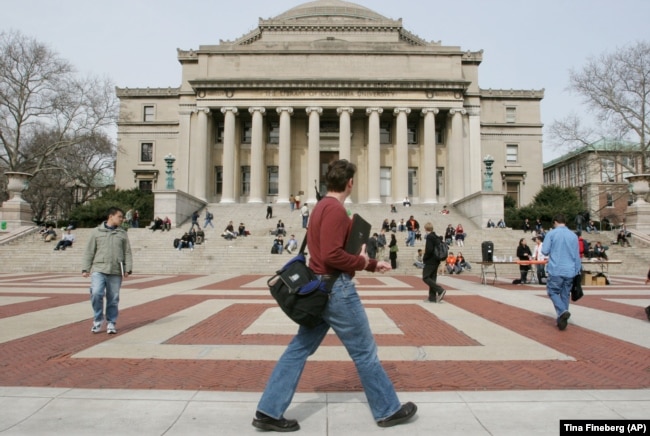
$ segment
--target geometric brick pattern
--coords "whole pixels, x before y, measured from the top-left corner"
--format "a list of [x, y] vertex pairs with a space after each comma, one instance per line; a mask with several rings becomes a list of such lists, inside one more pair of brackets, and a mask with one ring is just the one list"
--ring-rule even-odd
[[[51, 275], [0, 274], [0, 330], [10, 325], [19, 331], [6, 332], [12, 339], [0, 342], [0, 385], [94, 388], [157, 389], [197, 389], [227, 391], [261, 391], [275, 362], [268, 350], [282, 349], [292, 336], [279, 331], [255, 332], [255, 323], [277, 311], [263, 285], [267, 276], [242, 276], [225, 279], [217, 276], [134, 276], [124, 283], [118, 336], [89, 333], [91, 313], [87, 290], [89, 283], [72, 274]], [[579, 318], [563, 333], [553, 327], [554, 319], [538, 310], [505, 303], [490, 296], [491, 289], [529, 296], [532, 302], [545, 297], [540, 286], [513, 286], [497, 283], [496, 287], [477, 285], [475, 275], [446, 280], [447, 295], [443, 305], [422, 303], [427, 291], [419, 278], [407, 276], [357, 277], [359, 290], [373, 325], [384, 366], [399, 391], [544, 389], [605, 389], [650, 388], [650, 348], [608, 336], [606, 326], [601, 330], [581, 327]], [[609, 286], [590, 293], [574, 305], [630, 319], [639, 329], [650, 328], [641, 307], [650, 301], [650, 294], [640, 278], [637, 283], [628, 279], [623, 286]], [[344, 356], [309, 360], [299, 386], [299, 391], [355, 391], [362, 390], [352, 362]], [[21, 333], [20, 320], [56, 308], [71, 318], [37, 332]], [[161, 357], [132, 358], [120, 356], [120, 350], [146, 349], [149, 345], [156, 349], [198, 350], [197, 358]], [[195, 314], [202, 309], [201, 316], [177, 332], [175, 323], [182, 313]], [[342, 348], [335, 335], [328, 335], [322, 348]], [[233, 349], [255, 358], [227, 357]], [[201, 358], [201, 353], [219, 353], [226, 358]], [[153, 333], [161, 336], [153, 345], [145, 340]], [[88, 315], [73, 317], [81, 304]], [[424, 352], [396, 358], [404, 350]], [[501, 347], [490, 341], [508, 337]], [[129, 306], [128, 302], [140, 298], [143, 302]], [[491, 348], [498, 354], [488, 356], [485, 351]], [[511, 351], [508, 344], [522, 344]], [[102, 357], [82, 357], [96, 353]], [[524, 354], [521, 347], [530, 347]]]

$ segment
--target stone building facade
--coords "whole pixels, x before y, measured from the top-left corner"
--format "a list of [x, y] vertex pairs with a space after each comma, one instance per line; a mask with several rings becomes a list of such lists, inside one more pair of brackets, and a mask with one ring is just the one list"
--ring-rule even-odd
[[260, 19], [257, 28], [237, 39], [177, 52], [182, 71], [181, 87], [162, 89], [117, 88], [120, 106], [116, 184], [119, 188], [163, 189], [165, 185], [165, 155], [174, 155], [175, 188], [211, 203], [287, 203], [290, 195], [301, 194], [304, 201], [315, 202], [315, 184], [320, 190], [328, 162], [343, 157], [357, 163], [358, 171], [351, 200], [360, 203], [397, 203], [407, 196], [415, 204], [454, 203], [482, 191], [485, 155], [494, 157], [494, 189], [504, 191], [520, 204], [529, 203], [542, 184], [542, 131], [540, 106], [544, 90], [496, 90], [479, 88], [479, 68], [484, 54], [425, 40], [404, 29], [401, 20], [389, 19], [363, 6], [339, 0], [319, 0], [300, 5], [271, 19]]

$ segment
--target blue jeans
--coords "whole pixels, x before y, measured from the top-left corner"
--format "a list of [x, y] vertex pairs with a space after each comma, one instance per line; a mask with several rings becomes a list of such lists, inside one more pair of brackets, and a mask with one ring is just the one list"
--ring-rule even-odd
[[415, 231], [409, 230], [408, 230], [408, 235], [406, 241], [406, 245], [414, 246], [415, 238]]
[[562, 313], [566, 312], [569, 308], [569, 299], [574, 277], [565, 277], [548, 275], [547, 284], [547, 293], [553, 303], [558, 319]]
[[123, 276], [120, 275], [106, 274], [98, 272], [93, 272], [91, 276], [90, 298], [92, 307], [94, 312], [94, 322], [102, 322], [104, 319], [103, 311], [104, 307], [104, 297], [106, 297], [106, 320], [110, 323], [116, 323], [118, 316], [119, 293]]
[[258, 405], [257, 410], [275, 419], [280, 419], [290, 404], [308, 357], [316, 351], [331, 327], [342, 342], [354, 362], [373, 416], [376, 421], [389, 417], [400, 409], [401, 405], [391, 382], [383, 368], [377, 354], [377, 348], [365, 310], [360, 300], [353, 282], [347, 274], [342, 274], [334, 284], [327, 307], [323, 314], [324, 322], [311, 329], [301, 326], [276, 365], [273, 371]]

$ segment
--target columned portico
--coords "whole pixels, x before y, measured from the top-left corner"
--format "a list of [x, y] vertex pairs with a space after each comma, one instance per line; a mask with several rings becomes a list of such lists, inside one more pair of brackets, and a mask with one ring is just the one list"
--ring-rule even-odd
[[378, 107], [366, 108], [366, 113], [369, 117], [368, 126], [367, 163], [368, 161], [368, 204], [377, 204], [381, 203], [380, 192], [380, 115], [384, 110]]
[[278, 156], [279, 164], [278, 187], [278, 194], [277, 203], [288, 203], [288, 199], [290, 194], [291, 160], [291, 116], [293, 113], [293, 107], [278, 107], [276, 110], [280, 116], [279, 135], [279, 151]]
[[450, 136], [448, 146], [447, 178], [448, 182], [449, 200], [453, 202], [463, 198], [464, 194], [465, 176], [465, 166], [464, 162], [465, 156], [463, 148], [462, 116], [467, 112], [463, 109], [449, 109], [449, 116], [451, 120]]
[[424, 118], [424, 135], [421, 153], [421, 163], [420, 180], [421, 178], [420, 193], [421, 203], [426, 204], [437, 204], [437, 198], [436, 194], [437, 172], [436, 134], [435, 129], [435, 116], [440, 111], [436, 108], [423, 108], [421, 114]]
[[249, 112], [252, 116], [251, 154], [250, 166], [251, 166], [251, 180], [249, 203], [264, 203], [263, 195], [264, 181], [263, 176], [265, 172], [264, 163], [264, 143], [263, 118], [265, 111], [265, 107], [250, 107]]
[[468, 110], [469, 126], [469, 143], [468, 152], [469, 156], [467, 168], [470, 176], [469, 181], [469, 191], [465, 193], [466, 196], [482, 190], [482, 161], [483, 157], [481, 154], [480, 121], [480, 107], [472, 107]]
[[224, 107], [220, 109], [224, 116], [223, 154], [223, 183], [221, 203], [235, 203], [235, 188], [234, 184], [235, 178], [235, 150], [236, 144], [235, 139], [235, 118], [238, 112], [237, 107]]
[[396, 129], [396, 134], [394, 167], [394, 178], [395, 182], [393, 186], [394, 197], [393, 201], [400, 201], [408, 196], [408, 140], [407, 117], [411, 110], [410, 108], [394, 108], [394, 114], [397, 118]]
[[339, 116], [339, 158], [342, 159], [350, 160], [351, 154], [351, 116], [354, 110], [352, 107], [340, 107], [336, 109]]
[[[308, 182], [309, 186], [314, 180], [316, 186], [319, 186], [320, 172], [320, 116], [323, 111], [322, 107], [307, 107], [306, 112], [309, 118], [308, 137], [308, 153], [307, 170]], [[308, 198], [304, 200], [311, 204], [316, 203], [315, 190], [309, 189], [307, 191]]]
[[191, 153], [192, 159], [196, 159], [197, 163], [195, 173], [190, 179], [190, 188], [195, 192], [197, 197], [203, 200], [207, 199], [206, 193], [207, 183], [208, 154], [209, 146], [207, 141], [208, 137], [208, 117], [210, 113], [210, 108], [197, 108], [198, 115], [197, 136], [195, 145]]

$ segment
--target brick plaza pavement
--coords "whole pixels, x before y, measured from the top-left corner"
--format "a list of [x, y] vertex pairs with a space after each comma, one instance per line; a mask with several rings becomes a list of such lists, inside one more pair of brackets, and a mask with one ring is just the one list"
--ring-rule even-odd
[[[91, 310], [88, 295], [89, 280], [72, 274], [0, 274], [0, 386], [102, 389], [135, 389], [261, 392], [275, 362], [297, 328], [276, 308], [265, 287], [266, 276], [186, 275], [136, 275], [123, 282], [117, 335], [90, 334]], [[358, 275], [358, 290], [367, 309], [385, 368], [400, 392], [612, 389], [650, 389], [650, 325], [642, 308], [650, 304], [650, 288], [643, 285], [643, 278], [612, 277], [612, 286], [586, 287], [584, 299], [571, 307], [572, 316], [568, 329], [562, 333], [554, 327], [553, 308], [541, 285], [518, 286], [502, 281], [495, 286], [481, 286], [476, 276], [444, 276], [439, 280], [448, 290], [443, 305], [423, 302], [427, 292], [419, 277], [403, 276]], [[332, 334], [309, 361], [299, 387], [299, 392], [358, 392], [362, 390], [353, 365], [337, 338]]]

